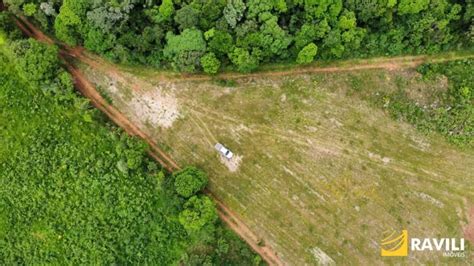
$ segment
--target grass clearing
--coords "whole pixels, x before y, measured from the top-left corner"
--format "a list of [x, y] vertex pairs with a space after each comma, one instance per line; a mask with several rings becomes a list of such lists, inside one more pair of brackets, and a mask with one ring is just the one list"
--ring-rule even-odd
[[[473, 150], [460, 150], [437, 135], [423, 135], [408, 124], [395, 121], [379, 107], [383, 104], [382, 92], [414, 89], [413, 97], [423, 98], [432, 92], [445, 89], [445, 85], [423, 80], [414, 71], [402, 70], [392, 71], [374, 70], [267, 78], [252, 78], [226, 82], [197, 82], [185, 81], [178, 83], [162, 82], [149, 78], [141, 78], [125, 73], [108, 77], [99, 71], [84, 68], [89, 79], [107, 90], [109, 83], [124, 84], [107, 92], [117, 107], [157, 140], [180, 164], [193, 164], [206, 170], [210, 176], [210, 189], [244, 220], [251, 229], [278, 252], [281, 258], [290, 264], [313, 264], [331, 261], [357, 264], [400, 263], [400, 258], [381, 258], [379, 242], [386, 230], [408, 229], [411, 236], [428, 237], [461, 237], [463, 228], [467, 224], [468, 208], [474, 204], [474, 176], [472, 169], [474, 154]], [[138, 115], [130, 99], [146, 99], [156, 91], [176, 99], [179, 115], [168, 128], [161, 127]], [[414, 263], [445, 263], [468, 262], [473, 250], [471, 246], [467, 258], [446, 258], [440, 253], [415, 253], [403, 261]], [[220, 160], [212, 146], [217, 142], [221, 142], [242, 158], [237, 171], [231, 173]]]

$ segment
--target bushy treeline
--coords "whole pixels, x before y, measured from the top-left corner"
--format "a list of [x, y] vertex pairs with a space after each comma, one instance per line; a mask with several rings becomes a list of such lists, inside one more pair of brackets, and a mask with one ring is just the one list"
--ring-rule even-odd
[[318, 58], [329, 59], [378, 55], [390, 55], [420, 53], [433, 53], [463, 45], [472, 47], [474, 36], [474, 3], [470, 1], [446, 0], [254, 0], [131, 0], [124, 1], [108, 0], [4, 0], [14, 12], [22, 12], [28, 16], [32, 16], [61, 40], [70, 44], [83, 44], [86, 48], [119, 62], [148, 64], [159, 67], [172, 67], [177, 70], [191, 72], [203, 70], [208, 73], [215, 73], [224, 66], [231, 65], [238, 70], [245, 72], [255, 70], [261, 63], [274, 62], [295, 62], [301, 64], [309, 63]]
[[[112, 125], [82, 97], [74, 93], [72, 79], [59, 65], [56, 47], [48, 46], [31, 40], [6, 41], [7, 34], [0, 28], [0, 265], [212, 265], [259, 265], [262, 261], [235, 234], [224, 227], [218, 219], [216, 208], [211, 200], [200, 192], [207, 184], [207, 175], [196, 168], [189, 167], [168, 177], [159, 165], [145, 155], [146, 145], [137, 139], [128, 136]], [[0, 26], [10, 27], [8, 19], [0, 13]], [[10, 36], [17, 35], [11, 31]]]
[[418, 70], [426, 79], [439, 78], [440, 74], [448, 77], [448, 90], [437, 94], [433, 103], [424, 106], [416, 103], [414, 100], [410, 100], [403, 91], [387, 96], [386, 102], [386, 106], [392, 115], [397, 118], [402, 118], [417, 126], [421, 130], [427, 132], [437, 132], [443, 135], [450, 141], [460, 146], [471, 148], [474, 146], [474, 59], [466, 59], [443, 63], [430, 63], [419, 66]]

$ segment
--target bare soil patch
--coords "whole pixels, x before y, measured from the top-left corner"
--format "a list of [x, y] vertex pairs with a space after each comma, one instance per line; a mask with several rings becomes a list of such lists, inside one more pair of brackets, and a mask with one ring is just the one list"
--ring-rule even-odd
[[153, 91], [137, 94], [139, 93], [133, 93], [132, 99], [131, 99], [129, 104], [131, 109], [134, 109], [136, 117], [145, 122], [150, 124], [154, 127], [160, 127], [167, 128], [171, 127], [174, 121], [180, 117], [178, 102], [176, 98], [169, 94], [164, 94], [159, 90], [153, 90]]
[[218, 156], [220, 157], [220, 161], [227, 167], [230, 172], [235, 172], [237, 171], [242, 160], [242, 156], [234, 155], [234, 157], [230, 159], [225, 158], [222, 156]]

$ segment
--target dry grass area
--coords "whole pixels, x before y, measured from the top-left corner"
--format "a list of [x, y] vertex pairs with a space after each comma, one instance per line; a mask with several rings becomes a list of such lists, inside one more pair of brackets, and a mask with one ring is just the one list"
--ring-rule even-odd
[[[462, 151], [447, 143], [440, 136], [424, 136], [409, 125], [392, 119], [371, 101], [382, 91], [412, 88], [411, 96], [422, 101], [424, 96], [446, 88], [446, 82], [424, 82], [412, 71], [396, 71], [374, 70], [357, 72], [242, 79], [234, 82], [214, 81], [161, 82], [149, 76], [140, 78], [124, 72], [108, 76], [96, 69], [92, 70], [84, 67], [88, 76], [118, 108], [149, 134], [181, 165], [193, 164], [206, 170], [210, 176], [210, 190], [242, 218], [252, 230], [275, 249], [284, 262], [292, 265], [340, 263], [354, 264], [405, 263], [469, 263], [474, 252], [471, 244], [466, 258], [444, 258], [441, 253], [414, 252], [407, 258], [381, 258], [379, 243], [385, 231], [407, 229], [412, 237], [461, 237], [468, 220], [470, 207], [474, 205], [474, 151]], [[218, 141], [234, 151], [239, 160], [230, 166], [224, 163], [212, 146]]]

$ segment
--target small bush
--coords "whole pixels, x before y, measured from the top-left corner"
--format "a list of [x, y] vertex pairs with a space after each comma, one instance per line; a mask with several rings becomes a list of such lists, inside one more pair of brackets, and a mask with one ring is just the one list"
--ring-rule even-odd
[[180, 171], [175, 174], [175, 189], [178, 194], [183, 197], [188, 198], [200, 191], [206, 186], [208, 182], [208, 178], [206, 173], [200, 170], [195, 167], [188, 167]]

